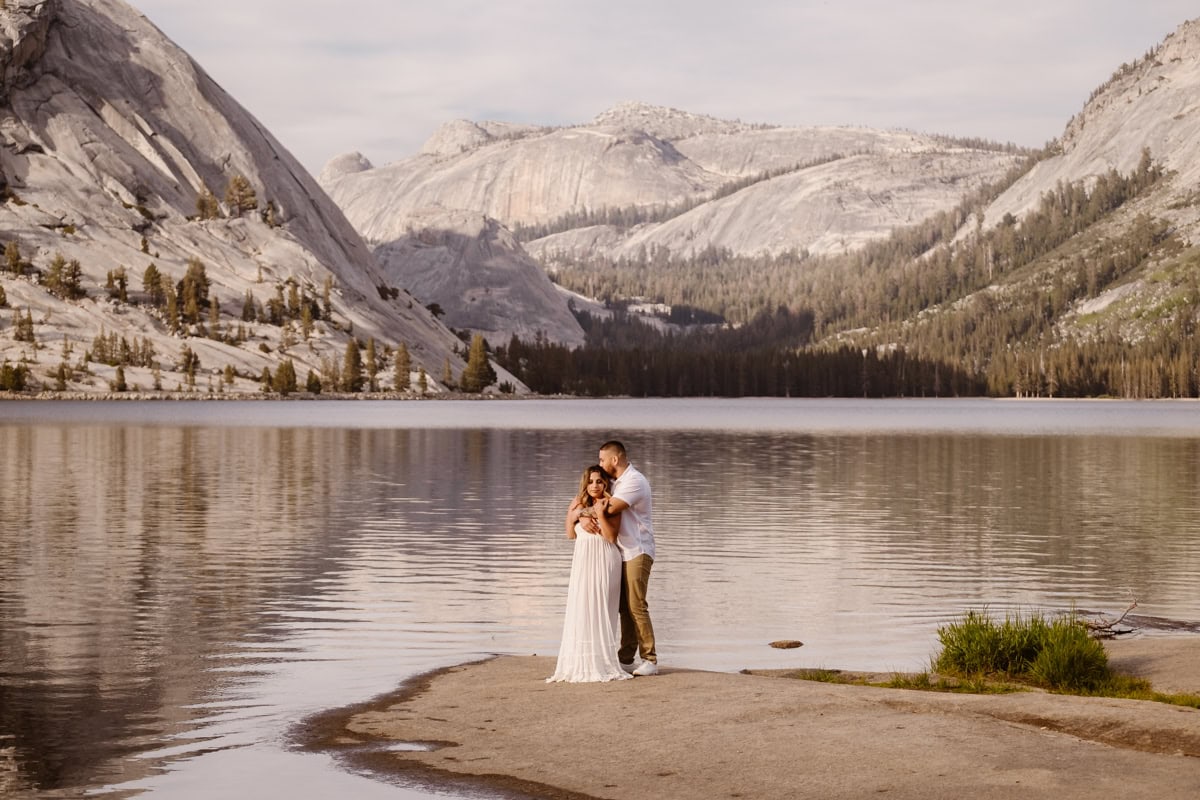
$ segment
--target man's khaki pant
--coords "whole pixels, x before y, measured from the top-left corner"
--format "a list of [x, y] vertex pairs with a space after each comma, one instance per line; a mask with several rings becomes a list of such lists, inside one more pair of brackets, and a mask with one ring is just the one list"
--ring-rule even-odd
[[633, 662], [635, 655], [639, 650], [644, 661], [657, 662], [654, 633], [646, 599], [648, 583], [653, 562], [649, 556], [643, 554], [623, 563], [623, 570], [619, 608], [621, 628], [621, 644], [618, 654], [620, 662], [628, 664]]

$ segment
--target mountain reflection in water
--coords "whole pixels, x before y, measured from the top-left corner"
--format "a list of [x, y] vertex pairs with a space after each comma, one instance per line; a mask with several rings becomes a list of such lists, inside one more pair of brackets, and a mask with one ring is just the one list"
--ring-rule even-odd
[[[986, 401], [906, 403], [563, 401], [557, 406], [516, 400], [505, 406], [463, 403], [158, 404], [134, 419], [128, 404], [34, 409], [0, 404], [0, 796], [32, 797], [72, 790], [205, 796], [226, 790], [232, 773], [247, 796], [320, 797], [366, 781], [314, 756], [286, 750], [287, 729], [310, 713], [367, 699], [422, 671], [495, 653], [555, 653], [571, 551], [561, 532], [562, 512], [599, 443], [617, 434], [653, 484], [659, 545], [650, 597], [664, 664], [721, 670], [791, 666], [922, 670], [936, 647], [936, 627], [969, 607], [1120, 610], [1135, 596], [1145, 614], [1199, 621], [1200, 540], [1193, 534], [1200, 503], [1200, 438], [1188, 426], [1200, 408], [1167, 404], [1099, 404], [1091, 414], [1122, 412], [1134, 427], [1070, 428], [1053, 405], [990, 406]], [[1014, 418], [1011, 431], [945, 424], [997, 409]], [[420, 789], [379, 785], [380, 797], [426, 797]], [[774, 651], [766, 643], [783, 638], [803, 640], [800, 650]], [[711, 425], [679, 427], [708, 408]]]

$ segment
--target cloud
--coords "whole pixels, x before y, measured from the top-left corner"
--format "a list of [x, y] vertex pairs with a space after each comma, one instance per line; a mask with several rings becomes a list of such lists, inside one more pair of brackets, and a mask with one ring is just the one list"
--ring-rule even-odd
[[1001, 5], [930, 0], [905, 4], [877, 0], [692, 2], [542, 0], [414, 2], [410, 0], [342, 0], [334, 5], [313, 0], [214, 0], [186, 5], [174, 0], [137, 0], [137, 6], [258, 118], [314, 173], [336, 154], [358, 149], [378, 164], [410, 156], [441, 123], [460, 117], [563, 125], [585, 121], [619, 101], [640, 100], [728, 118], [789, 125], [844, 124], [905, 128], [1037, 145], [1059, 135], [1069, 119], [1121, 63], [1141, 56], [1195, 12], [1190, 2], [1170, 0], [1134, 4], [1123, 0], [1013, 0]]

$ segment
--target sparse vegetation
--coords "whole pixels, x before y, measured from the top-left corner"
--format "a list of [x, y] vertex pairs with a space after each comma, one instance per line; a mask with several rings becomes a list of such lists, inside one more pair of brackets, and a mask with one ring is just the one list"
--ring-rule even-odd
[[230, 180], [225, 193], [225, 202], [232, 216], [239, 217], [258, 208], [257, 193], [247, 178], [239, 174], [233, 176]]
[[969, 610], [957, 621], [938, 629], [941, 650], [932, 658], [931, 671], [912, 674], [896, 673], [885, 679], [828, 669], [806, 669], [787, 672], [787, 677], [815, 681], [923, 691], [993, 694], [1041, 689], [1066, 694], [1152, 701], [1200, 709], [1200, 695], [1185, 693], [1172, 694], [1155, 691], [1147, 680], [1111, 671], [1103, 644], [1093, 637], [1091, 629], [1073, 612], [1049, 617], [1039, 613], [1007, 615], [1001, 623], [984, 611]]

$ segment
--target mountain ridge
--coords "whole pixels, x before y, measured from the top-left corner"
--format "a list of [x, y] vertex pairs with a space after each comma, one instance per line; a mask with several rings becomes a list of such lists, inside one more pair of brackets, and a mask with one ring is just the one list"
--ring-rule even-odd
[[[127, 3], [89, 0], [10, 0], [0, 12], [5, 38], [0, 54], [4, 66], [0, 130], [0, 174], [5, 175], [5, 202], [0, 205], [0, 244], [20, 251], [19, 276], [10, 269], [3, 282], [9, 305], [0, 315], [15, 330], [19, 313], [34, 320], [34, 342], [0, 338], [0, 356], [30, 365], [35, 384], [52, 385], [49, 374], [59, 362], [68, 365], [66, 387], [79, 391], [102, 391], [115, 381], [115, 366], [126, 366], [136, 385], [185, 383], [176, 351], [198, 352], [204, 373], [232, 367], [233, 383], [217, 382], [218, 391], [257, 392], [260, 375], [290, 360], [301, 370], [329, 373], [353, 340], [376, 339], [382, 348], [406, 344], [417, 365], [440, 377], [444, 362], [462, 367], [462, 341], [396, 287], [389, 286], [361, 237], [292, 155], [189, 57]], [[195, 260], [203, 266], [216, 315], [207, 294], [199, 299], [204, 316], [174, 328], [139, 288], [148, 265], [179, 282]], [[85, 358], [94, 339], [103, 333], [154, 344], [156, 366], [98, 364]], [[268, 319], [248, 319], [245, 305], [265, 309], [294, 287], [319, 317], [301, 333], [299, 304]], [[57, 257], [76, 267], [80, 296], [56, 296], [45, 284]], [[236, 179], [244, 183], [246, 208], [218, 198]], [[105, 286], [114, 271], [123, 274], [122, 302]], [[62, 357], [45, 353], [51, 343], [62, 346]], [[323, 318], [316, 297], [327, 295]], [[207, 196], [212, 202], [202, 214], [199, 205]]]

